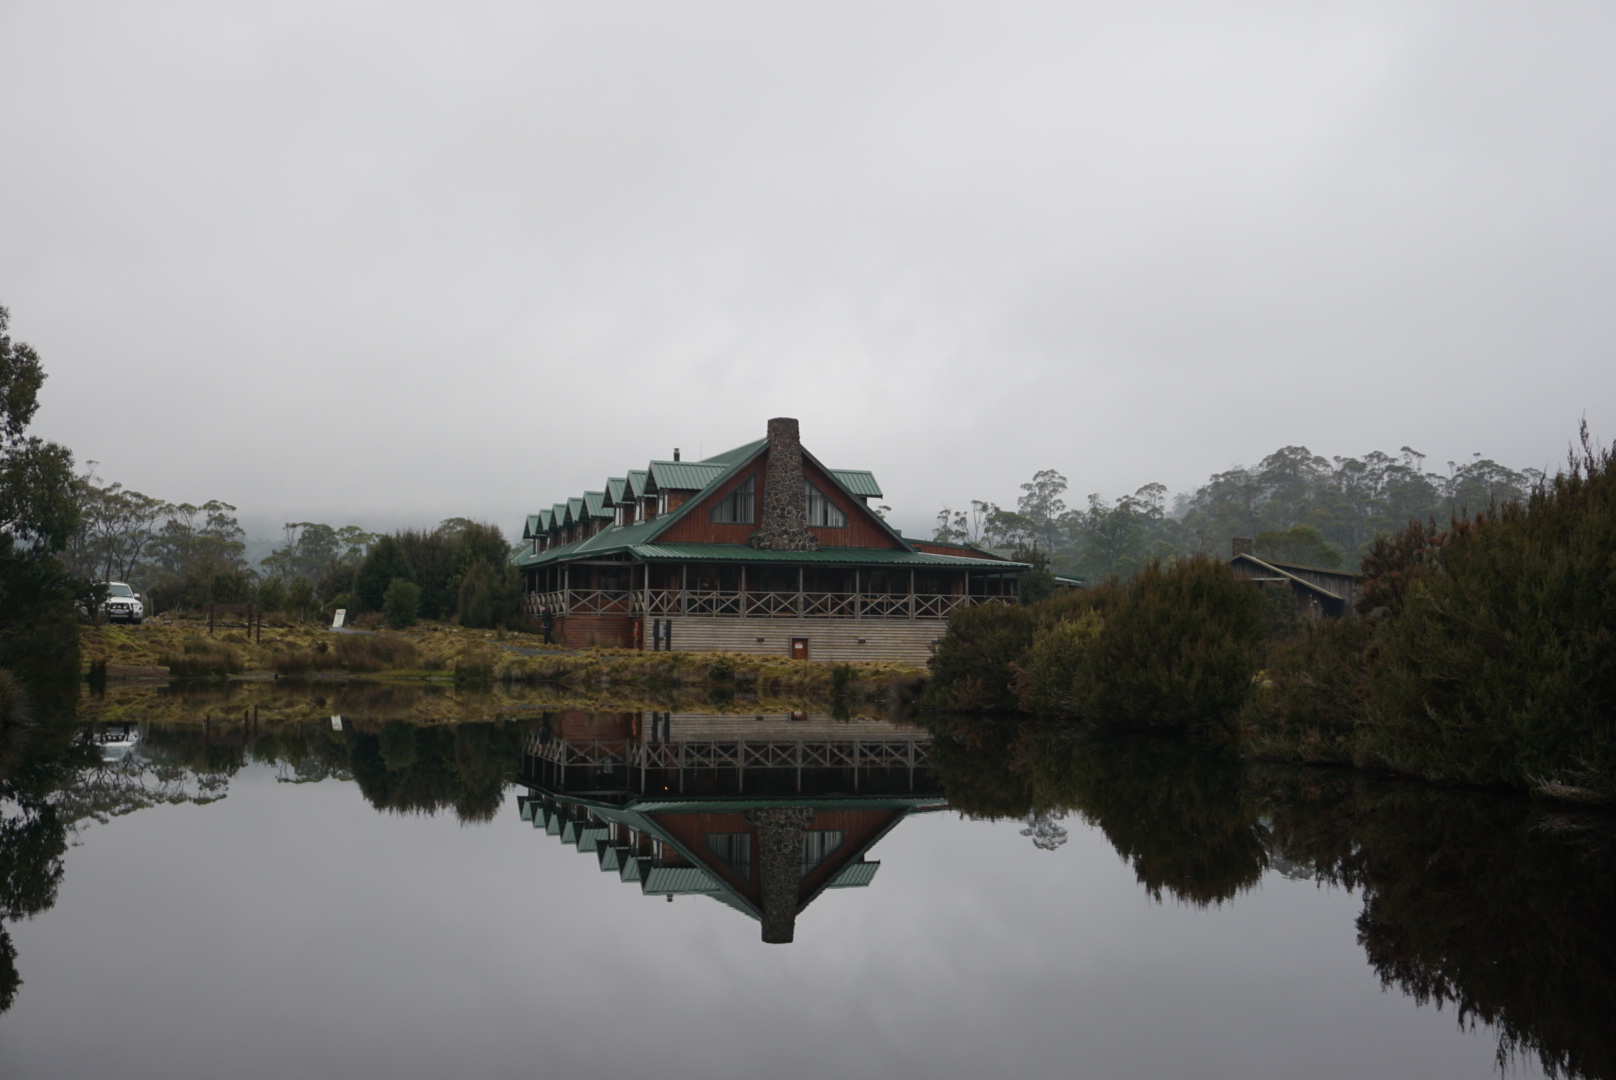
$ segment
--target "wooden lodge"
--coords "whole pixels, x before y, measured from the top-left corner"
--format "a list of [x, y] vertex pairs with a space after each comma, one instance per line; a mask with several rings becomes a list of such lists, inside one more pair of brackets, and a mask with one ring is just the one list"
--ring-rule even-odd
[[1238, 537], [1233, 539], [1230, 566], [1236, 577], [1267, 585], [1281, 586], [1290, 589], [1300, 612], [1308, 619], [1354, 617], [1361, 576], [1351, 572], [1258, 558], [1250, 538]]
[[905, 539], [868, 505], [883, 493], [871, 472], [828, 468], [801, 446], [796, 419], [769, 420], [766, 438], [700, 461], [658, 460], [527, 518], [523, 536], [528, 548], [516, 560], [523, 576], [528, 614], [538, 616], [546, 606], [555, 618], [556, 641], [571, 647], [595, 645], [667, 650], [754, 652], [825, 661], [894, 660], [923, 663], [951, 613], [964, 605], [1016, 602], [1023, 564], [971, 547]]
[[947, 808], [929, 767], [930, 734], [919, 728], [873, 719], [837, 720], [825, 715], [801, 713], [767, 716], [654, 713], [597, 713], [569, 710], [546, 715], [525, 740], [521, 779], [528, 793], [518, 799], [522, 818], [593, 858], [599, 868], [651, 897], [700, 896], [716, 900], [758, 921], [766, 943], [791, 943], [797, 916], [828, 889], [869, 886], [880, 864], [867, 858], [871, 847], [910, 814]]

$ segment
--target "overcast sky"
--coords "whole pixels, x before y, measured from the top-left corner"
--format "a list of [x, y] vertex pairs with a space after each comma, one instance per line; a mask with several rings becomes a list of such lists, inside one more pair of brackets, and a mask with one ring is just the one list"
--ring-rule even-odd
[[1158, 480], [1178, 491], [1291, 443], [1331, 456], [1413, 445], [1439, 463], [1479, 451], [1513, 466], [1554, 466], [1583, 415], [1607, 442], [1616, 432], [1616, 9], [1605, 3], [1392, 3], [718, 4], [92, 3], [0, 1], [0, 300], [51, 373], [36, 428], [130, 486], [170, 500], [235, 502], [254, 536], [295, 518], [389, 527], [467, 514], [519, 531], [523, 515], [681, 447], [691, 457], [761, 437], [769, 416], [799, 416], [806, 446], [832, 466], [875, 469], [902, 528], [918, 532], [944, 502], [1014, 501], [1017, 483], [1050, 466], [1071, 478], [1073, 502]]

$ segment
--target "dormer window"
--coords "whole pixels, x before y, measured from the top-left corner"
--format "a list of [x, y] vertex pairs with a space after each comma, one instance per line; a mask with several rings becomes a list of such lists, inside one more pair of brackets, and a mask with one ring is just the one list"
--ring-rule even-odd
[[846, 527], [847, 521], [845, 513], [839, 508], [819, 489], [809, 481], [805, 479], [807, 511], [807, 525], [811, 527]]
[[745, 481], [734, 488], [715, 503], [710, 511], [709, 520], [714, 523], [755, 524], [755, 503], [756, 477], [748, 477]]

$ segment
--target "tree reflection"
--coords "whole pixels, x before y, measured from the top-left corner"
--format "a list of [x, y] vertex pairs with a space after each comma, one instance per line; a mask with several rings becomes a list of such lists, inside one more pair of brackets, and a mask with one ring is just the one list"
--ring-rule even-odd
[[1140, 883], [1158, 900], [1165, 893], [1202, 907], [1228, 900], [1257, 883], [1267, 865], [1266, 832], [1244, 781], [1244, 767], [1238, 759], [1213, 748], [1174, 738], [1124, 738], [1086, 733], [1067, 725], [1009, 717], [971, 716], [934, 721], [933, 763], [952, 807], [988, 819], [1021, 818], [1030, 824], [1023, 834], [1048, 851], [1060, 846], [1050, 823], [1069, 812], [1099, 829], [1133, 868]]
[[1363, 899], [1357, 938], [1380, 981], [1420, 1002], [1455, 1008], [1460, 1024], [1494, 1027], [1501, 1067], [1522, 1056], [1535, 1057], [1549, 1076], [1616, 1078], [1616, 847], [1616, 823], [1607, 816], [1557, 809], [1506, 793], [1446, 789], [1351, 771], [1248, 764], [1213, 746], [1185, 740], [1119, 739], [1019, 718], [975, 716], [934, 720], [934, 765], [953, 806], [978, 817], [1029, 821], [1022, 834], [1048, 849], [1049, 825], [1068, 813], [1098, 828], [1131, 866], [1147, 891], [1206, 906], [1230, 900], [1256, 883], [1267, 868], [1357, 890]]

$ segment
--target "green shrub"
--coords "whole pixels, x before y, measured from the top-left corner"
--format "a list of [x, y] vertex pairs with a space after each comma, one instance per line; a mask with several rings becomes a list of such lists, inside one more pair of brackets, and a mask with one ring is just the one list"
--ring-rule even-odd
[[1024, 656], [1039, 626], [1039, 615], [1033, 607], [986, 604], [955, 611], [943, 637], [935, 644], [930, 666], [934, 679], [921, 700], [924, 707], [946, 710], [1016, 710], [1021, 704], [1010, 684], [1015, 673], [1011, 666]]
[[313, 587], [307, 579], [295, 578], [287, 590], [286, 597], [286, 610], [294, 615], [301, 621], [315, 608], [315, 595]]
[[362, 611], [372, 612], [380, 610], [387, 590], [395, 578], [413, 580], [414, 574], [402, 547], [394, 537], [383, 536], [366, 556], [357, 573], [354, 588], [354, 597]]
[[479, 559], [469, 567], [460, 583], [457, 600], [457, 618], [462, 626], [473, 628], [492, 628], [495, 622], [494, 600], [495, 584], [495, 570], [486, 560]]
[[1368, 707], [1373, 753], [1391, 767], [1423, 775], [1479, 782], [1558, 782], [1616, 793], [1616, 489], [1612, 452], [1593, 449], [1584, 430], [1582, 454], [1572, 457], [1568, 471], [1539, 486], [1524, 504], [1510, 503], [1456, 526], [1405, 590], [1401, 612], [1380, 628], [1368, 677]]
[[257, 589], [256, 603], [261, 610], [267, 612], [277, 612], [284, 611], [287, 606], [287, 589], [279, 578], [271, 577], [261, 582]]
[[383, 597], [382, 612], [388, 627], [397, 630], [413, 626], [417, 623], [421, 594], [421, 590], [419, 586], [403, 578], [395, 578], [389, 586]]
[[[1065, 603], [1066, 611], [1038, 632], [1015, 667], [1013, 686], [1022, 710], [1041, 715], [1074, 717], [1100, 723], [1154, 726], [1228, 720], [1246, 699], [1261, 661], [1266, 603], [1262, 592], [1235, 578], [1226, 565], [1201, 556], [1171, 564], [1149, 563], [1130, 582], [1075, 595]], [[1050, 604], [1041, 614], [1054, 616], [1060, 608]]]
[[1373, 620], [1350, 619], [1323, 619], [1309, 624], [1300, 635], [1269, 643], [1267, 665], [1241, 715], [1242, 723], [1256, 755], [1318, 763], [1356, 763], [1360, 756], [1366, 698], [1366, 672], [1376, 624]]

